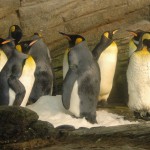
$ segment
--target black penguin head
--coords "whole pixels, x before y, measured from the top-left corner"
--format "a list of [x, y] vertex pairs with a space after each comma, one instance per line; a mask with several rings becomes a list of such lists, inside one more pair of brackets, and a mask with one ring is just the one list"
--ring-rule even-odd
[[18, 44], [18, 43], [21, 39], [23, 35], [22, 32], [21, 28], [17, 25], [12, 25], [9, 30], [9, 36], [14, 39], [15, 39], [15, 45]]
[[20, 52], [22, 52], [26, 54], [28, 54], [30, 50], [30, 49], [32, 46], [37, 40], [30, 40], [28, 41], [23, 41], [19, 43], [16, 45], [16, 49]]
[[69, 42], [69, 44], [70, 48], [86, 40], [85, 39], [85, 38], [80, 35], [75, 35], [77, 34], [73, 35], [74, 34], [70, 35], [72, 34], [68, 34], [60, 32], [59, 33], [66, 37]]
[[10, 39], [6, 39], [6, 40], [2, 38], [0, 38], [0, 47], [11, 42], [13, 40]]
[[130, 30], [126, 30], [132, 35], [133, 35], [133, 41], [135, 45], [138, 45], [141, 37], [144, 33], [144, 31], [143, 31], [139, 29], [135, 31]]
[[107, 31], [105, 31], [102, 36], [106, 37], [107, 38], [112, 40], [113, 39], [113, 35], [119, 30], [115, 29], [117, 30]]
[[33, 34], [36, 35], [41, 38], [42, 36], [42, 35], [36, 32]]

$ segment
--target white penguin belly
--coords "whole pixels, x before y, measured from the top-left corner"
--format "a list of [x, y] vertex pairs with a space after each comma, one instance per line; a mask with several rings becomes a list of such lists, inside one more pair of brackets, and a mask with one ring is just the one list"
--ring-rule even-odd
[[21, 104], [21, 106], [25, 107], [26, 105], [31, 92], [35, 79], [34, 73], [36, 68], [36, 66], [35, 62], [32, 57], [29, 57], [26, 61], [26, 62], [23, 69], [21, 77], [19, 78], [20, 82], [24, 85], [25, 89], [26, 92], [23, 100]]
[[0, 72], [6, 63], [8, 59], [4, 52], [1, 50], [0, 51]]
[[63, 62], [63, 79], [64, 79], [67, 73], [69, 68], [68, 59], [68, 50], [66, 50], [64, 55]]
[[9, 89], [9, 106], [13, 105], [15, 99], [15, 95], [16, 95], [14, 91], [10, 88]]
[[111, 91], [113, 83], [113, 80], [115, 72], [117, 60], [117, 53], [118, 51], [117, 46], [114, 45], [114, 47], [110, 46], [103, 52], [102, 53], [99, 59], [98, 58], [98, 63], [100, 67], [101, 78], [100, 87], [100, 91], [99, 100], [103, 100], [102, 99], [107, 101], [107, 99]]
[[70, 105], [69, 111], [75, 115], [77, 117], [81, 116], [80, 115], [80, 99], [78, 93], [78, 85], [77, 80], [74, 84], [73, 89], [71, 94]]
[[127, 74], [128, 88], [129, 100], [128, 105], [130, 109], [134, 111], [145, 110], [149, 112], [150, 112], [150, 55], [143, 57], [142, 58], [137, 56], [136, 54], [132, 54], [134, 55], [131, 57], [129, 65], [127, 70]]
[[[20, 106], [25, 107], [28, 101], [28, 99], [30, 95], [35, 79], [34, 74], [36, 67], [36, 65], [32, 57], [29, 57], [26, 61], [22, 71], [22, 74], [20, 78], [19, 79], [19, 80], [24, 86], [26, 93], [25, 91], [25, 95], [22, 102]], [[15, 98], [16, 94], [10, 87], [9, 92], [9, 105], [13, 105]]]

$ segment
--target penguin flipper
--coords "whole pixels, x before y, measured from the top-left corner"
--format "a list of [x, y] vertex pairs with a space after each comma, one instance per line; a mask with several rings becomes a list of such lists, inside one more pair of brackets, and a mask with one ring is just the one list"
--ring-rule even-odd
[[11, 89], [16, 93], [15, 100], [13, 104], [13, 105], [17, 105], [20, 106], [22, 102], [26, 92], [25, 89], [24, 85], [18, 80], [20, 79], [15, 78], [17, 77], [11, 76], [8, 78], [8, 83]]
[[104, 36], [103, 35], [100, 41], [95, 47], [92, 51], [92, 54], [97, 61], [103, 51], [112, 43], [112, 40], [107, 38]]
[[63, 85], [63, 89], [62, 100], [63, 104], [66, 109], [69, 109], [70, 105], [70, 100], [72, 91], [74, 84], [77, 79], [77, 75], [75, 71], [71, 69], [69, 69], [64, 80]]

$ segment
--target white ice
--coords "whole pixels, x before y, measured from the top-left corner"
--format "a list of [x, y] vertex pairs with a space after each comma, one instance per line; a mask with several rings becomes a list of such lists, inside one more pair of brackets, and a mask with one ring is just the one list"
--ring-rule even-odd
[[62, 125], [73, 125], [76, 129], [82, 127], [90, 128], [93, 127], [104, 126], [108, 127], [109, 126], [113, 126], [129, 124], [134, 124], [138, 122], [131, 122], [127, 120], [124, 120], [123, 117], [116, 114], [108, 113], [107, 111], [103, 110], [98, 110], [97, 113], [97, 120], [98, 124], [92, 124], [88, 122], [83, 118], [82, 119], [78, 119], [74, 118], [69, 114], [68, 113], [63, 106], [60, 94], [56, 96], [44, 96], [40, 98], [37, 102], [31, 105], [29, 105], [26, 107], [34, 111], [39, 115], [39, 119], [45, 121], [47, 121], [53, 124], [55, 128], [56, 127]]

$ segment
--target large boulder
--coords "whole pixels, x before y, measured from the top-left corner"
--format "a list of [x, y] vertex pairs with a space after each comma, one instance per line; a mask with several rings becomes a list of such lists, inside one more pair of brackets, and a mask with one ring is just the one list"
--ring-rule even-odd
[[38, 121], [39, 116], [34, 112], [26, 108], [17, 106], [0, 106], [0, 141], [7, 140], [11, 138], [12, 139], [18, 139], [18, 135], [19, 136], [29, 129], [29, 128], [33, 123]]

